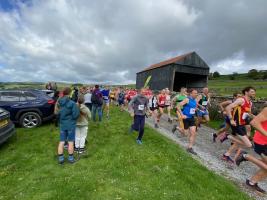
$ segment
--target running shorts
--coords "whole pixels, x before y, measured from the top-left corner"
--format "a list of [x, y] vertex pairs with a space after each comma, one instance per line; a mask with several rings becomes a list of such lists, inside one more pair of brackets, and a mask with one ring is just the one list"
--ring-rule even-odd
[[201, 117], [209, 115], [209, 114], [208, 110], [202, 110], [204, 111], [197, 110], [196, 115], [197, 113], [197, 117]]
[[194, 117], [191, 118], [183, 119], [184, 129], [186, 130], [190, 127], [196, 126]]
[[261, 156], [262, 154], [266, 156], [267, 156], [267, 145], [262, 145], [255, 143], [254, 144], [254, 150], [257, 154]]
[[232, 134], [234, 135], [238, 135], [243, 136], [247, 135], [246, 127], [244, 125], [232, 126], [231, 124]]

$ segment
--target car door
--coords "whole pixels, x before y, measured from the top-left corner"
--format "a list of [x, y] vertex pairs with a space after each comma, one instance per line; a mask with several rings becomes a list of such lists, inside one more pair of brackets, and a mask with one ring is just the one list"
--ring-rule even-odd
[[15, 117], [18, 111], [18, 107], [16, 107], [20, 104], [21, 92], [17, 91], [1, 91], [0, 96], [0, 107], [1, 107], [10, 112], [10, 117], [12, 121], [14, 121], [16, 120]]

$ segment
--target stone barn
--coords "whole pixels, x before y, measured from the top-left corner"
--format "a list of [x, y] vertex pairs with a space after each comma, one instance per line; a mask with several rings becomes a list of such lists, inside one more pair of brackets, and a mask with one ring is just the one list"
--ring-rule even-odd
[[209, 71], [209, 67], [203, 59], [195, 52], [191, 52], [186, 54], [175, 57], [161, 62], [150, 66], [141, 71], [137, 73], [136, 83], [136, 87], [139, 89], [144, 86], [145, 82], [150, 75], [151, 79], [149, 85], [152, 90], [160, 90], [164, 88], [168, 88], [172, 91], [179, 91], [181, 87], [194, 88], [202, 88], [207, 86]]

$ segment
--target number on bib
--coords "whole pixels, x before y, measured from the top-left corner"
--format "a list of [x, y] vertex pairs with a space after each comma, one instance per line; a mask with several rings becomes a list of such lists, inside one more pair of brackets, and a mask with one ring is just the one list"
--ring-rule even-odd
[[245, 112], [244, 114], [243, 112], [242, 119], [245, 120], [249, 115], [249, 114]]
[[192, 115], [195, 114], [195, 110], [197, 110], [195, 108], [191, 108], [190, 111], [191, 116]]
[[143, 111], [144, 109], [144, 105], [139, 105], [138, 108], [138, 110]]
[[208, 102], [209, 101], [203, 101], [202, 104], [203, 106], [207, 106]]

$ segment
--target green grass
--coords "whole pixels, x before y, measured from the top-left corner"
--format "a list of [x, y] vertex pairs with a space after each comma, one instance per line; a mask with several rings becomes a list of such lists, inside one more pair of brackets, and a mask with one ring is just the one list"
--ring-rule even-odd
[[207, 125], [212, 128], [218, 130], [223, 123], [223, 121], [221, 120], [213, 120], [209, 121]]
[[246, 80], [241, 80], [243, 79], [237, 80], [229, 80], [218, 79], [214, 80], [209, 80], [208, 83], [209, 88], [214, 91], [220, 95], [231, 95], [235, 92], [238, 91], [240, 92], [244, 87], [248, 86], [252, 86], [256, 88], [257, 89], [256, 94], [257, 97], [260, 98], [266, 98], [267, 96], [267, 81], [253, 80], [248, 79]]
[[58, 131], [53, 126], [48, 124], [36, 129], [17, 129], [17, 135], [0, 148], [0, 199], [23, 199], [27, 200], [34, 199], [101, 199], [105, 200], [110, 199], [189, 199], [212, 199], [216, 200], [235, 199], [249, 199], [249, 197], [238, 189], [234, 184], [222, 177], [215, 174], [191, 158], [185, 151], [169, 140], [157, 133], [152, 129], [145, 127], [144, 144], [140, 146], [135, 143], [136, 133], [132, 135], [128, 135], [128, 128], [132, 120], [127, 113], [122, 113], [113, 107], [110, 121], [99, 124], [95, 124], [91, 123], [89, 127], [89, 140], [87, 153], [76, 163], [72, 165], [67, 163], [62, 166], [57, 165], [56, 149], [58, 140]]

